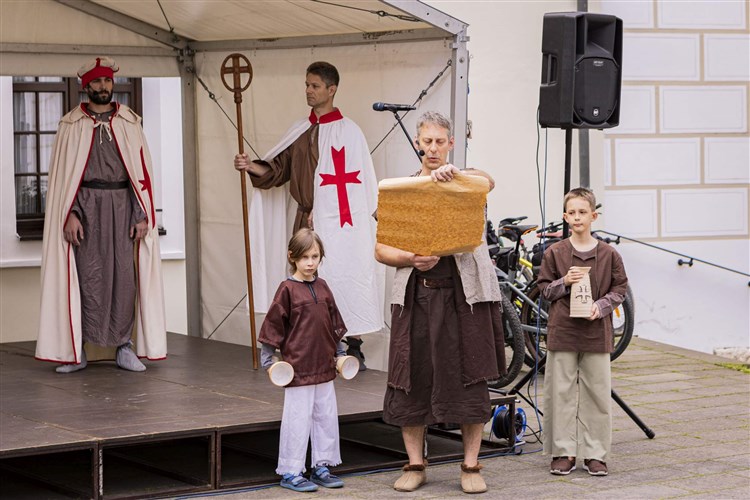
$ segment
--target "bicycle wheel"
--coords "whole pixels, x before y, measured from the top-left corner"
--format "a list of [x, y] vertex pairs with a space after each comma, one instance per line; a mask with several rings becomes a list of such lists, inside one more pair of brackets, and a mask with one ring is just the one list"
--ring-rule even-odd
[[[524, 301], [521, 311], [520, 320], [524, 334], [524, 341], [526, 350], [524, 361], [527, 366], [533, 367], [546, 353], [546, 336], [547, 322], [544, 316], [539, 317], [537, 307], [533, 307]], [[539, 298], [539, 290], [534, 284], [527, 289], [527, 296], [536, 304]], [[549, 305], [546, 300], [542, 300], [541, 307], [542, 311], [547, 311]]]
[[511, 304], [507, 297], [503, 294], [501, 303], [503, 311], [502, 315], [505, 341], [505, 356], [507, 373], [496, 380], [488, 382], [488, 385], [493, 388], [501, 388], [511, 383], [518, 375], [523, 365], [524, 354], [525, 356], [523, 333], [521, 326], [520, 321], [515, 309]]
[[[612, 314], [613, 332], [613, 350], [610, 356], [612, 361], [618, 358], [626, 349], [631, 341], [634, 329], [634, 301], [632, 291], [629, 286], [624, 301]], [[537, 325], [537, 315], [536, 308], [524, 303], [521, 313], [521, 321], [524, 334], [527, 353], [524, 362], [529, 366], [534, 366], [535, 362], [546, 354], [546, 322], [545, 318], [540, 318], [539, 341], [537, 345], [537, 336], [534, 331]], [[527, 294], [535, 303], [539, 296], [539, 290], [535, 288]], [[542, 310], [547, 311], [549, 302], [542, 300]]]
[[634, 330], [634, 321], [635, 311], [633, 293], [629, 285], [624, 301], [613, 313], [612, 317], [613, 325], [613, 351], [611, 355], [612, 362], [619, 357], [626, 349], [631, 341]]

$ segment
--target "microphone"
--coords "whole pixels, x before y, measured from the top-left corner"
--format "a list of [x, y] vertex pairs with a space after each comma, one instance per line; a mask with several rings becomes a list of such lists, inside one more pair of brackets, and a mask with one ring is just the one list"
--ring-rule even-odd
[[373, 110], [378, 111], [390, 111], [394, 112], [401, 111], [415, 110], [417, 108], [414, 106], [403, 104], [392, 104], [380, 102], [373, 103]]
[[424, 150], [419, 149], [417, 152], [417, 154], [421, 157], [425, 156], [425, 154], [426, 154]]

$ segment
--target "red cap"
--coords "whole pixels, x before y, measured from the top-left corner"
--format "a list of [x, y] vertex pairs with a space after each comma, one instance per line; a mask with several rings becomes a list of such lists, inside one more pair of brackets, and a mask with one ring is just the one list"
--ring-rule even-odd
[[96, 59], [89, 62], [80, 68], [77, 74], [82, 79], [82, 88], [84, 88], [92, 81], [101, 77], [107, 77], [113, 80], [114, 76], [114, 73], [120, 70], [114, 60], [108, 57], [97, 57]]

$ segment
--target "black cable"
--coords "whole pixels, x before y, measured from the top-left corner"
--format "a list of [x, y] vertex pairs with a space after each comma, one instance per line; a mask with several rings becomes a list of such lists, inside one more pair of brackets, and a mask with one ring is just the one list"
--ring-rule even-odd
[[[419, 95], [412, 105], [413, 106], [417, 107], [418, 105], [427, 94], [428, 92], [443, 75], [452, 65], [452, 60], [448, 59], [446, 65], [420, 93]], [[371, 156], [378, 148], [388, 137], [398, 125], [397, 121], [370, 152]], [[401, 118], [405, 117], [411, 110], [407, 110], [403, 115], [400, 115]]]
[[[543, 221], [545, 220], [545, 211], [543, 201], [541, 189], [541, 175], [539, 161], [540, 135], [540, 127], [539, 122], [540, 110], [538, 106], [537, 111], [537, 119], [536, 134], [537, 136], [535, 161], [537, 174], [537, 184], [539, 200], [540, 215], [542, 220]], [[544, 227], [544, 222], [542, 223], [542, 227]], [[546, 156], [546, 150], [545, 153]]]
[[[535, 344], [536, 352], [534, 358], [534, 368], [535, 374], [529, 381], [527, 385], [527, 396], [529, 400], [533, 399], [536, 404], [534, 408], [537, 422], [539, 426], [539, 435], [534, 434], [538, 441], [542, 443], [541, 433], [543, 428], [538, 411], [538, 392], [537, 381], [540, 346], [541, 330], [541, 317], [542, 297], [540, 292], [536, 306], [536, 333]], [[539, 159], [539, 151], [541, 143], [539, 118], [540, 114], [540, 107], [537, 108], [536, 125], [537, 140], [535, 160], [537, 175], [537, 184], [541, 222], [542, 229], [546, 223], [546, 195], [547, 173], [547, 159], [548, 149], [546, 128], [545, 132], [544, 163], [544, 171], [543, 182]], [[541, 244], [540, 250], [543, 256], [545, 249], [545, 239], [546, 233], [542, 233]], [[531, 397], [531, 391], [532, 383], [534, 388], [534, 398]]]

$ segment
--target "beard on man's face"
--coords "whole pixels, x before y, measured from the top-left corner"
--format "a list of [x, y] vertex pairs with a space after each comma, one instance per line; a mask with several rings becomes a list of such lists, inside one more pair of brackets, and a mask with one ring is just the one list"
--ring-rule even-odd
[[90, 101], [96, 104], [101, 105], [105, 105], [110, 103], [114, 94], [106, 90], [102, 90], [98, 92], [94, 91], [91, 87], [87, 87], [86, 92], [88, 96]]

